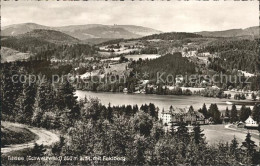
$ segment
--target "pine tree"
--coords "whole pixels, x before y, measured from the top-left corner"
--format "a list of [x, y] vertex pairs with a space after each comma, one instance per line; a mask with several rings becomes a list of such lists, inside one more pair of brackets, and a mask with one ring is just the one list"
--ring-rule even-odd
[[[12, 75], [11, 71], [12, 69], [11, 67], [6, 65], [7, 66], [3, 66], [1, 84], [1, 92], [2, 112], [1, 112], [5, 118], [5, 119], [10, 118], [13, 116], [15, 115], [15, 113], [13, 109], [15, 105], [15, 99], [16, 101], [15, 92], [15, 86], [12, 80]], [[15, 81], [17, 81], [16, 79]], [[12, 119], [8, 119], [10, 120]]]
[[207, 120], [208, 117], [208, 111], [205, 104], [204, 102], [201, 112]]
[[48, 95], [47, 84], [44, 82], [42, 82], [38, 87], [37, 91], [38, 95], [38, 100], [39, 104], [38, 102], [39, 108], [41, 108], [43, 110], [47, 110], [49, 107], [47, 100], [48, 102]]
[[204, 135], [203, 132], [202, 134], [203, 130], [202, 131], [199, 124], [197, 124], [193, 127], [194, 135], [194, 140], [196, 144], [204, 143]]
[[247, 155], [253, 157], [253, 156], [256, 151], [256, 149], [254, 149], [258, 146], [255, 145], [255, 142], [251, 140], [251, 134], [249, 133], [247, 133], [245, 141], [241, 143], [243, 144], [240, 146], [246, 148]]
[[32, 154], [32, 156], [40, 157], [44, 156], [44, 154], [46, 150], [43, 146], [43, 144], [39, 145], [38, 145], [36, 142], [31, 152]]
[[113, 111], [111, 107], [111, 103], [109, 103], [108, 106], [107, 110], [108, 114], [107, 112], [107, 119], [110, 121], [108, 122], [113, 122]]
[[30, 124], [31, 122], [31, 121], [33, 114], [34, 105], [35, 101], [36, 91], [35, 85], [34, 83], [28, 84], [30, 83], [26, 83], [24, 86], [24, 97], [25, 99], [23, 103], [23, 111], [24, 123]]
[[221, 115], [219, 110], [216, 104], [211, 104], [209, 109], [209, 113], [212, 118], [215, 124], [216, 123], [221, 123], [221, 118], [220, 117]]
[[238, 115], [237, 110], [235, 105], [233, 103], [231, 111], [231, 120], [230, 118], [231, 122], [232, 123], [238, 121]]
[[253, 92], [251, 95], [252, 100], [256, 101], [256, 96]]
[[230, 112], [228, 108], [229, 107], [226, 107], [225, 116], [225, 117], [230, 118]]
[[55, 91], [51, 83], [47, 83], [45, 87], [46, 93], [46, 102], [47, 106], [46, 109], [49, 110], [53, 109], [55, 106], [56, 105], [55, 100], [56, 100], [55, 95], [56, 97]]
[[75, 89], [70, 83], [67, 79], [64, 79], [64, 81], [60, 87], [58, 91], [57, 98], [57, 105], [60, 110], [64, 110], [66, 108], [70, 110], [70, 113], [69, 113], [72, 118], [78, 117], [80, 112], [80, 109], [76, 99], [78, 98], [74, 96], [75, 90]]
[[139, 109], [138, 110], [138, 105], [134, 105], [133, 108], [133, 115], [137, 113]]
[[253, 108], [252, 114], [252, 118], [259, 123], [260, 121], [260, 105], [255, 104]]
[[43, 114], [44, 113], [39, 104], [40, 102], [39, 91], [37, 91], [35, 98], [35, 102], [33, 108], [33, 115], [31, 121], [34, 126], [38, 126], [38, 128], [41, 124], [41, 121]]
[[236, 138], [234, 137], [232, 141], [231, 142], [230, 146], [230, 150], [232, 154], [236, 154], [235, 153], [237, 149], [239, 144]]
[[190, 138], [188, 131], [188, 129], [184, 123], [182, 123], [184, 122], [180, 123], [176, 133], [177, 138], [183, 142], [183, 143], [187, 144], [189, 142]]
[[156, 109], [154, 104], [150, 103], [149, 106], [149, 112], [152, 117], [156, 119], [158, 119], [158, 112], [156, 112]]
[[225, 122], [230, 122], [230, 112], [227, 106], [226, 108], [224, 116], [225, 117], [224, 121], [225, 119]]
[[249, 107], [249, 109], [244, 106], [246, 105], [242, 105], [241, 109], [240, 110], [240, 120], [244, 122], [251, 114], [251, 111]]
[[22, 93], [17, 99], [15, 102], [14, 106], [13, 111], [15, 114], [15, 118], [14, 118], [16, 122], [20, 123], [24, 123], [24, 118], [25, 120], [24, 114], [24, 110], [23, 105], [25, 98], [24, 94]]

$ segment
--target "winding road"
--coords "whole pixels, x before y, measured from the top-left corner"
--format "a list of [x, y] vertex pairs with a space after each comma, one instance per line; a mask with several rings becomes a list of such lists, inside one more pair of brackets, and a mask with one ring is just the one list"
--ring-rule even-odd
[[3, 148], [1, 148], [1, 153], [5, 154], [13, 151], [21, 150], [27, 148], [33, 148], [35, 143], [39, 144], [43, 144], [44, 146], [48, 146], [53, 144], [59, 141], [59, 135], [45, 129], [41, 128], [31, 127], [26, 125], [14, 123], [8, 122], [4, 122], [15, 127], [19, 127], [28, 129], [29, 130], [33, 133], [37, 135], [38, 137], [38, 139], [30, 142], [21, 144], [17, 144], [9, 145]]

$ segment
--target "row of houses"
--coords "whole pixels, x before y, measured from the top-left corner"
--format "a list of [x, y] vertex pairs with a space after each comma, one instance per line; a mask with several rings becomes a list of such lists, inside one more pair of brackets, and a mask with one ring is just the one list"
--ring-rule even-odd
[[[191, 107], [189, 108], [173, 108], [171, 105], [170, 109], [165, 111], [164, 108], [160, 114], [160, 118], [165, 126], [169, 126], [176, 125], [181, 122], [183, 122], [189, 125], [198, 124], [204, 125], [205, 124], [209, 124], [210, 122], [210, 120], [205, 118], [203, 114], [197, 111], [193, 111], [195, 110]], [[247, 120], [244, 121], [246, 122], [238, 122], [237, 126], [239, 127], [252, 128], [257, 128], [259, 124], [250, 116], [249, 116]]]

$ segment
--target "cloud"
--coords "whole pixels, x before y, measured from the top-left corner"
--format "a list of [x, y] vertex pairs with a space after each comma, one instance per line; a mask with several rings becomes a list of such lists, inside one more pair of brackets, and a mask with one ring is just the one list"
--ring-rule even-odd
[[220, 30], [238, 28], [247, 28], [247, 27], [259, 25], [259, 2], [255, 1], [232, 1], [228, 2], [212, 1], [208, 2], [188, 1], [157, 1], [151, 2], [145, 1], [125, 2], [127, 1], [120, 2], [108, 1], [110, 2], [100, 1], [94, 1], [82, 2], [84, 1], [70, 2], [46, 1], [40, 2], [31, 1], [27, 2], [19, 1], [3, 1], [1, 10], [2, 20], [1, 22], [2, 26], [21, 23], [32, 22], [44, 25], [51, 26], [79, 25], [86, 24], [106, 24], [111, 25], [115, 24], [126, 25], [136, 25], [148, 27], [164, 31], [180, 31], [193, 32], [207, 30]]

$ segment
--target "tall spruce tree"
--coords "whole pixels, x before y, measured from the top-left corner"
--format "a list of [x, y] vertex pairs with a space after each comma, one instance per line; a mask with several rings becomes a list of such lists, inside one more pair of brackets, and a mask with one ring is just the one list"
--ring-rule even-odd
[[249, 133], [247, 133], [245, 141], [243, 142], [242, 143], [241, 147], [243, 147], [247, 150], [246, 151], [248, 157], [252, 157], [253, 159], [253, 155], [254, 156], [256, 152], [256, 147], [258, 146], [256, 146], [254, 141], [252, 140], [251, 139], [251, 134]]
[[205, 103], [204, 103], [202, 108], [201, 111], [202, 115], [203, 114], [205, 118], [208, 118], [208, 111]]
[[36, 94], [36, 90], [35, 85], [34, 83], [28, 83], [24, 84], [24, 96], [25, 98], [23, 104], [23, 111], [24, 123], [30, 124], [31, 122], [31, 118], [32, 120], [34, 106]]
[[37, 90], [35, 98], [35, 100], [33, 108], [33, 115], [31, 121], [31, 122], [34, 126], [38, 126], [38, 128], [41, 124], [41, 120], [44, 113], [44, 112], [40, 106], [40, 97], [39, 92], [40, 94], [39, 90]]
[[194, 140], [196, 144], [205, 143], [204, 141], [204, 137], [203, 130], [202, 131], [199, 124], [197, 124], [193, 127], [194, 135]]
[[[15, 105], [15, 99], [16, 101], [15, 92], [15, 86], [12, 79], [12, 74], [11, 70], [12, 70], [11, 66], [7, 65], [5, 65], [4, 67], [3, 65], [1, 84], [1, 95], [2, 101], [1, 99], [2, 107], [2, 111], [1, 113], [6, 120], [11, 120], [11, 117], [15, 115], [15, 113], [13, 109]], [[15, 81], [17, 81], [16, 79]]]
[[176, 133], [177, 138], [181, 141], [186, 144], [189, 143], [190, 139], [189, 132], [188, 134], [188, 129], [184, 123], [182, 121], [179, 125], [179, 126]]
[[237, 137], [234, 137], [231, 142], [230, 147], [231, 154], [235, 154], [237, 150], [239, 144], [236, 138]]
[[227, 106], [225, 112], [225, 117], [231, 118], [230, 117], [230, 112]]
[[250, 108], [246, 108], [245, 104], [244, 106], [243, 104], [240, 110], [240, 118], [239, 119], [244, 122], [251, 114], [251, 112]]
[[255, 104], [252, 111], [252, 118], [259, 123], [260, 121], [260, 104], [256, 105], [258, 104]]
[[221, 117], [220, 119], [221, 114], [216, 104], [211, 104], [209, 109], [209, 113], [212, 118], [215, 124], [216, 123], [221, 123]]
[[230, 119], [231, 123], [238, 121], [238, 114], [236, 106], [234, 104], [232, 105], [231, 114], [231, 118]]
[[64, 81], [60, 86], [59, 91], [58, 89], [57, 100], [57, 105], [60, 110], [64, 110], [66, 108], [70, 110], [69, 116], [75, 117], [79, 116], [80, 112], [80, 109], [77, 100], [77, 98], [74, 93], [75, 93], [76, 90], [75, 89], [70, 83], [67, 79], [64, 79]]

